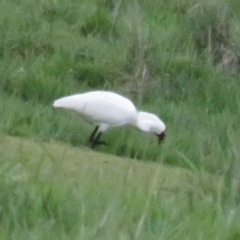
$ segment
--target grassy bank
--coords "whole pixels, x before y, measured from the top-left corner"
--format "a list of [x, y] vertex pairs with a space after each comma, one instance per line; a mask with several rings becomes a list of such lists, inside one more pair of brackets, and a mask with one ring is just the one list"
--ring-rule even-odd
[[[2, 0], [0, 5], [0, 162], [1, 193], [0, 198], [0, 234], [2, 239], [175, 239], [239, 239], [239, 189], [240, 153], [239, 88], [240, 8], [238, 0], [202, 0], [165, 1], [89, 0], [78, 1], [70, 0], [39, 1], [35, 0]], [[139, 109], [158, 114], [167, 125], [167, 138], [160, 147], [156, 139], [129, 127], [112, 129], [102, 135], [108, 146], [99, 146], [94, 153], [88, 147], [87, 139], [93, 127], [80, 120], [77, 114], [61, 111], [54, 111], [51, 106], [54, 99], [66, 95], [95, 89], [113, 90], [131, 98]]]
[[2, 239], [113, 239], [192, 239], [235, 239], [239, 234], [239, 210], [237, 206], [236, 189], [227, 187], [222, 177], [214, 177], [203, 171], [193, 171], [165, 166], [157, 163], [146, 163], [124, 158], [119, 158], [94, 152], [86, 148], [74, 148], [61, 144], [51, 143], [1, 136], [1, 224], [0, 233]]
[[184, 159], [188, 159], [194, 166], [214, 172], [224, 172], [240, 156], [237, 148], [239, 141], [239, 89], [238, 60], [239, 34], [238, 1], [233, 1], [185, 1], [168, 3], [155, 1], [80, 1], [82, 2], [61, 0], [45, 2], [33, 1], [1, 1], [0, 27], [1, 31], [0, 62], [1, 79], [0, 84], [2, 116], [2, 131], [11, 135], [61, 140], [76, 145], [86, 145], [86, 139], [92, 129], [87, 125], [77, 121], [77, 117], [70, 114], [57, 112], [53, 113], [50, 109], [54, 99], [66, 95], [93, 89], [105, 89], [114, 90], [131, 98], [138, 108], [158, 114], [166, 122], [168, 139], [160, 149], [152, 138], [128, 129], [118, 129], [104, 134], [109, 146], [105, 148], [99, 148], [100, 151], [147, 160], [164, 162], [170, 164], [188, 167]]

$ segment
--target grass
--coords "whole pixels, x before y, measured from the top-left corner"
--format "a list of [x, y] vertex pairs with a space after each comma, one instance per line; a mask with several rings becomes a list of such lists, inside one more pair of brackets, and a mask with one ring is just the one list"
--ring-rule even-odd
[[[0, 150], [0, 188], [0, 239], [235, 239], [239, 239], [239, 146], [240, 142], [239, 121], [239, 49], [240, 9], [238, 0], [221, 0], [202, 1], [195, 0], [171, 1], [132, 1], [102, 0], [66, 1], [2, 0], [0, 4]], [[113, 90], [131, 98], [139, 109], [155, 113], [163, 119], [167, 126], [167, 139], [160, 147], [156, 139], [129, 127], [108, 130], [102, 137], [107, 142], [107, 146], [99, 146], [94, 153], [88, 147], [87, 139], [93, 127], [80, 120], [77, 114], [61, 111], [54, 111], [51, 106], [54, 99], [62, 96], [95, 89]]]
[[[233, 118], [231, 113], [227, 110], [221, 113], [209, 113], [205, 117], [201, 116], [202, 112], [206, 110], [201, 107], [197, 108], [191, 105], [167, 103], [162, 107], [162, 111], [168, 124], [167, 139], [160, 147], [157, 143], [157, 139], [129, 127], [112, 129], [103, 134], [102, 138], [107, 142], [108, 146], [99, 146], [98, 151], [115, 154], [128, 157], [151, 161], [163, 162], [167, 164], [184, 167], [194, 166], [199, 169], [203, 168], [213, 173], [223, 173], [229, 170], [232, 165], [236, 170], [239, 169], [237, 158], [238, 158], [238, 146], [239, 142], [238, 133], [238, 117]], [[88, 145], [88, 139], [93, 127], [80, 120], [77, 114], [63, 111], [57, 111], [52, 109], [49, 102], [49, 106], [28, 102], [24, 102], [15, 97], [1, 96], [1, 109], [2, 115], [0, 128], [2, 132], [10, 135], [34, 138], [38, 138], [48, 142], [51, 139], [67, 142], [75, 146]]]
[[1, 140], [1, 202], [1, 236], [10, 236], [14, 239], [28, 239], [33, 237], [37, 239], [92, 239], [96, 238], [105, 239], [147, 239], [176, 239], [197, 237], [197, 239], [210, 238], [228, 239], [228, 237], [239, 234], [239, 208], [234, 204], [235, 190], [225, 189], [225, 185], [222, 177], [214, 177], [203, 171], [191, 171], [179, 168], [170, 168], [158, 163], [146, 163], [94, 152], [86, 148], [74, 148], [63, 144], [49, 143], [10, 137], [2, 135]]

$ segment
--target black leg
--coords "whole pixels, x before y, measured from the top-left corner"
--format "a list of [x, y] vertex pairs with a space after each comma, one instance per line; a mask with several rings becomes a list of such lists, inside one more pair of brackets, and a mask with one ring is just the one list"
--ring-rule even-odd
[[96, 126], [92, 133], [91, 134], [89, 140], [90, 143], [93, 143], [94, 142], [94, 138], [99, 128], [99, 126]]
[[103, 132], [99, 132], [95, 139], [91, 142], [91, 149], [92, 149], [98, 144], [102, 144], [106, 145], [107, 144], [103, 141], [97, 141], [99, 140], [102, 133]]

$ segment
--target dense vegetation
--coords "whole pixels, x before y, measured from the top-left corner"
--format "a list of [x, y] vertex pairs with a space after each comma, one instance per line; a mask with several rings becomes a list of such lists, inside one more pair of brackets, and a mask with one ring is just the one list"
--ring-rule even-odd
[[[51, 105], [54, 99], [66, 95], [93, 89], [105, 89], [117, 91], [132, 99], [138, 108], [158, 114], [167, 125], [167, 139], [160, 147], [155, 138], [129, 128], [108, 130], [103, 136], [108, 145], [99, 147], [96, 151], [153, 162], [164, 163], [165, 165], [186, 168], [196, 171], [207, 171], [212, 174], [220, 175], [224, 180], [226, 190], [231, 187], [233, 182], [239, 182], [240, 161], [240, 91], [240, 60], [239, 56], [240, 42], [240, 4], [238, 0], [109, 0], [54, 0], [48, 1], [26, 0], [1, 0], [0, 6], [0, 135], [9, 135], [50, 142], [51, 140], [64, 142], [79, 147], [86, 146], [92, 127], [79, 120], [78, 116], [69, 112], [53, 111]], [[239, 202], [239, 192], [234, 196], [229, 196], [228, 203]], [[238, 239], [240, 233], [238, 232], [229, 239]], [[0, 204], [0, 211], [4, 206]], [[225, 209], [226, 205], [220, 205]]]
[[[239, 34], [238, 2], [203, 1], [199, 3], [195, 1], [122, 1], [104, 1], [27, 1], [1, 1], [1, 35], [0, 58], [1, 78], [0, 87], [4, 103], [10, 106], [3, 107], [8, 112], [3, 114], [2, 125], [3, 132], [14, 135], [42, 137], [46, 139], [53, 138], [70, 142], [75, 145], [85, 144], [85, 140], [91, 130], [88, 126], [82, 127], [78, 121], [72, 122], [70, 114], [57, 115], [49, 109], [53, 100], [58, 97], [91, 89], [111, 89], [131, 97], [138, 107], [159, 114], [168, 126], [168, 138], [162, 149], [140, 133], [117, 130], [105, 135], [106, 139], [113, 144], [103, 150], [117, 154], [181, 165], [185, 164], [176, 151], [190, 159], [196, 167], [203, 167], [216, 172], [228, 169], [230, 162], [235, 162], [236, 154], [239, 142], [239, 60], [238, 56]], [[9, 95], [12, 99], [9, 104]]]

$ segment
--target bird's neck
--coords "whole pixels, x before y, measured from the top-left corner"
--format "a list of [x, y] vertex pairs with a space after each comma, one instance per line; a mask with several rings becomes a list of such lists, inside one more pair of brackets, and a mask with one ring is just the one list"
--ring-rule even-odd
[[146, 112], [138, 112], [134, 118], [133, 117], [132, 122], [131, 124], [142, 131], [147, 132], [152, 132], [158, 134], [159, 134], [164, 131], [165, 131], [165, 125], [156, 115]]
[[144, 132], [149, 132], [150, 130], [150, 126], [145, 118], [142, 117], [142, 113], [144, 112], [138, 112], [134, 118], [132, 119], [131, 124], [133, 126]]

